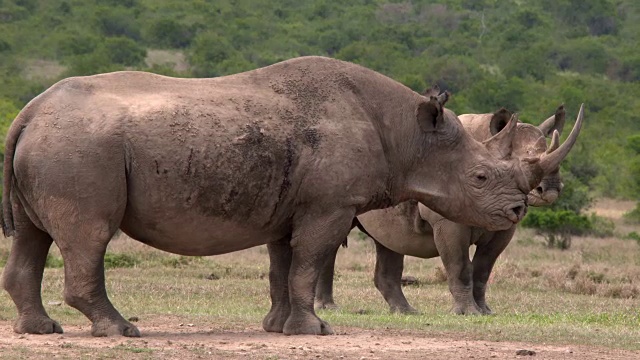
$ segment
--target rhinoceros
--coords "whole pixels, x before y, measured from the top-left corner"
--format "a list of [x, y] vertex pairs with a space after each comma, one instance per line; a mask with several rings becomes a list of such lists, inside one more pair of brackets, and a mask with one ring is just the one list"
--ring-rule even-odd
[[[496, 260], [510, 242], [516, 229], [515, 225], [506, 230], [492, 231], [451, 221], [425, 205], [413, 200], [385, 209], [371, 211], [358, 216], [354, 224], [374, 240], [376, 248], [376, 261], [374, 283], [389, 305], [392, 312], [411, 313], [417, 312], [408, 302], [401, 289], [404, 255], [426, 258], [440, 257], [448, 275], [449, 288], [454, 300], [454, 312], [458, 314], [492, 314], [485, 298], [487, 283]], [[581, 106], [577, 120], [571, 133], [563, 145], [559, 148], [559, 135], [564, 127], [565, 111], [562, 104], [554, 114], [537, 127], [526, 123], [518, 123], [513, 152], [515, 156], [522, 158], [555, 157], [555, 161], [544, 168], [544, 173], [531, 174], [535, 184], [528, 196], [528, 205], [537, 206], [549, 205], [555, 201], [563, 187], [559, 173], [560, 161], [566, 156], [576, 140], [581, 128], [583, 119], [583, 107]], [[459, 117], [467, 131], [476, 139], [480, 141], [487, 139], [504, 127], [511, 114], [503, 108], [492, 114], [464, 114]], [[316, 290], [315, 301], [316, 308], [337, 308], [333, 298], [334, 253], [328, 260], [319, 277]], [[477, 245], [472, 262], [469, 258], [470, 245]], [[552, 137], [551, 143], [548, 149], [545, 137]]]
[[301, 57], [243, 73], [209, 79], [182, 79], [141, 72], [125, 71], [62, 80], [32, 100], [13, 121], [6, 140], [2, 223], [5, 236], [13, 236], [12, 249], [2, 276], [3, 285], [16, 305], [18, 314], [13, 329], [19, 333], [62, 333], [61, 325], [49, 317], [42, 304], [40, 289], [47, 252], [54, 240], [64, 260], [64, 300], [91, 320], [93, 336], [111, 335], [140, 336], [139, 329], [122, 317], [109, 300], [104, 286], [104, 254], [111, 237], [119, 228], [132, 238], [153, 247], [176, 254], [205, 256], [226, 253], [266, 244], [271, 258], [269, 277], [272, 306], [263, 323], [264, 330], [289, 334], [331, 334], [331, 327], [314, 313], [314, 291], [319, 271], [328, 255], [343, 242], [356, 215], [414, 199], [457, 221], [494, 230], [507, 229], [525, 216], [528, 172], [537, 172], [544, 162], [526, 163], [510, 156], [516, 118], [484, 145], [465, 132], [455, 113], [443, 107], [449, 94], [426, 97], [379, 73], [351, 63], [320, 57]]

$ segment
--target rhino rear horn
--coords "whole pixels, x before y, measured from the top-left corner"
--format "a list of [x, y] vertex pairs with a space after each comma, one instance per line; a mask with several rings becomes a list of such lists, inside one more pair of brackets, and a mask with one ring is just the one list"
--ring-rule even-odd
[[555, 130], [553, 131], [552, 140], [546, 152], [548, 154], [556, 150], [559, 146], [559, 134], [558, 130]]
[[518, 114], [512, 114], [509, 121], [505, 127], [495, 135], [482, 143], [491, 151], [495, 153], [502, 159], [506, 159], [510, 157], [513, 149], [513, 144], [514, 137], [516, 133], [516, 126], [518, 122]]
[[557, 130], [561, 136], [564, 127], [565, 121], [565, 111], [564, 104], [561, 104], [556, 110], [555, 114], [547, 119], [537, 127], [542, 131], [544, 135], [548, 138], [552, 136], [554, 130]]
[[[575, 143], [582, 127], [584, 115], [584, 104], [581, 104], [577, 119], [571, 132], [565, 142], [554, 150], [550, 152], [543, 154], [540, 163], [541, 167], [546, 174], [556, 170], [567, 155]], [[553, 139], [552, 144], [553, 146]]]

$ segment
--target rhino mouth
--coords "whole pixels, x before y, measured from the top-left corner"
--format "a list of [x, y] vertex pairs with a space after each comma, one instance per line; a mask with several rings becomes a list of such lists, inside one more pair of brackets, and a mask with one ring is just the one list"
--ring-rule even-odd
[[532, 190], [527, 196], [528, 200], [528, 204], [535, 207], [546, 206], [553, 204], [557, 198], [559, 194], [557, 191], [545, 191], [544, 193], [540, 193], [536, 190]]
[[514, 224], [518, 223], [523, 219], [526, 214], [527, 210], [527, 200], [523, 201], [519, 201], [514, 203], [504, 209], [504, 213], [506, 218]]

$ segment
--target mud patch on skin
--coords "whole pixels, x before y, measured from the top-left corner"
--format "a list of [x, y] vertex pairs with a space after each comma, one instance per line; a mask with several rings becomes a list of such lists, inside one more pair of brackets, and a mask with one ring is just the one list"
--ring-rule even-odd
[[305, 143], [309, 145], [312, 149], [317, 150], [320, 145], [322, 137], [322, 135], [314, 128], [310, 128], [303, 130], [304, 140], [305, 138]]

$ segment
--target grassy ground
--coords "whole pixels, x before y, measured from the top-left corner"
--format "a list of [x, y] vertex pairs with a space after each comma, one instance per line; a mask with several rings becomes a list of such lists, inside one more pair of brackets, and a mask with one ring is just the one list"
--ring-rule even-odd
[[[640, 350], [640, 244], [634, 240], [625, 240], [621, 234], [610, 238], [575, 238], [569, 250], [548, 249], [532, 232], [520, 230], [497, 264], [489, 286], [488, 301], [497, 315], [464, 317], [451, 314], [450, 310], [452, 302], [439, 259], [426, 260], [407, 258], [405, 274], [419, 278], [419, 285], [404, 287], [407, 298], [423, 314], [410, 316], [390, 314], [387, 305], [372, 283], [375, 254], [373, 244], [354, 233], [348, 249], [341, 249], [338, 257], [335, 296], [341, 310], [319, 312], [320, 316], [329, 322], [338, 333], [344, 328], [358, 328], [385, 331], [424, 331], [427, 335], [493, 341], [522, 341], [536, 343], [597, 345], [617, 349]], [[270, 305], [268, 295], [268, 256], [264, 246], [217, 257], [182, 257], [161, 252], [120, 236], [111, 242], [106, 263], [108, 268], [106, 276], [109, 295], [116, 307], [127, 317], [139, 317], [138, 325], [144, 334], [146, 324], [160, 321], [171, 327], [187, 324], [210, 325], [223, 330], [259, 326]], [[63, 270], [57, 249], [52, 249], [43, 285], [44, 303], [51, 316], [64, 326], [88, 326], [88, 321], [74, 309], [62, 303]], [[7, 327], [15, 316], [15, 308], [5, 291], [0, 296], [0, 319]], [[5, 258], [9, 248], [9, 241], [0, 241], [0, 256]], [[624, 232], [639, 228], [626, 225]]]

